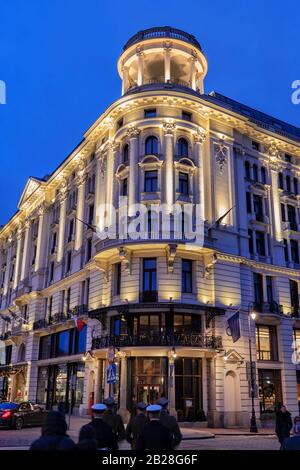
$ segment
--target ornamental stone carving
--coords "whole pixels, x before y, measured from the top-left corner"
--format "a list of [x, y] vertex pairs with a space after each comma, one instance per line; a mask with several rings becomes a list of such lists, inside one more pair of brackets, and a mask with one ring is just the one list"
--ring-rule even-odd
[[206, 133], [204, 129], [199, 129], [195, 135], [194, 133], [194, 142], [197, 143], [203, 144], [205, 142], [206, 138]]
[[140, 132], [140, 131], [137, 127], [131, 126], [133, 127], [129, 127], [126, 132], [128, 137], [131, 138], [137, 138], [139, 136]]
[[215, 144], [214, 147], [215, 158], [217, 165], [218, 163], [220, 173], [222, 174], [223, 171], [226, 164], [227, 164], [228, 154], [228, 148], [222, 141], [221, 143]]
[[113, 152], [114, 152], [118, 151], [119, 147], [119, 143], [115, 141], [110, 141], [109, 144], [109, 150]]
[[164, 122], [163, 125], [163, 127], [165, 135], [173, 135], [174, 131], [175, 131], [176, 127], [175, 123], [169, 122]]
[[100, 172], [102, 175], [103, 176], [105, 172], [106, 168], [106, 160], [105, 155], [104, 153], [100, 153], [98, 157], [99, 167]]

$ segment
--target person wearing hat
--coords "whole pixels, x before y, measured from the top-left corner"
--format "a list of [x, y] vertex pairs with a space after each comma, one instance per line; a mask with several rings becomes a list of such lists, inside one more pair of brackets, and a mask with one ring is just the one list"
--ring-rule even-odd
[[92, 420], [89, 424], [92, 426], [95, 432], [97, 443], [97, 450], [117, 450], [118, 446], [116, 438], [111, 428], [104, 420], [104, 414], [107, 409], [107, 405], [101, 403], [99, 404], [94, 404], [92, 407]]
[[113, 397], [109, 397], [104, 400], [104, 404], [105, 404], [107, 408], [105, 412], [104, 413], [103, 418], [104, 422], [110, 426], [112, 430], [118, 441], [125, 439], [125, 429], [122, 418], [119, 414], [115, 413], [114, 408], [116, 403]]
[[161, 423], [159, 415], [161, 410], [161, 406], [156, 404], [150, 405], [145, 409], [147, 410], [149, 419], [149, 423], [146, 424], [137, 437], [136, 450], [172, 450], [172, 438], [170, 433], [168, 429]]
[[173, 445], [174, 448], [178, 446], [180, 443], [182, 439], [182, 435], [179, 426], [175, 417], [170, 415], [168, 412], [167, 407], [169, 402], [167, 398], [165, 397], [161, 397], [157, 402], [157, 404], [161, 406], [160, 419], [161, 423], [169, 430], [172, 437], [172, 441]]
[[126, 428], [126, 439], [131, 445], [132, 450], [135, 450], [136, 448], [137, 437], [148, 422], [148, 419], [146, 415], [146, 411], [147, 405], [143, 402], [139, 402], [136, 406], [136, 416], [132, 417], [129, 422]]
[[300, 450], [300, 416], [298, 416], [294, 418], [293, 432], [293, 436], [288, 438], [284, 439], [283, 443], [281, 447], [281, 450]]

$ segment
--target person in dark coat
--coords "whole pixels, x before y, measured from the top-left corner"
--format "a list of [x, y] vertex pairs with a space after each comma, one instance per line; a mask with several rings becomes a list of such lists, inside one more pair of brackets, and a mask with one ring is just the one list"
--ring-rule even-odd
[[131, 445], [131, 449], [135, 451], [136, 447], [137, 437], [145, 426], [149, 421], [146, 415], [146, 411], [147, 405], [143, 402], [139, 402], [136, 406], [136, 415], [131, 418], [126, 428], [126, 439]]
[[159, 414], [161, 410], [161, 406], [157, 405], [149, 405], [147, 409], [149, 417], [149, 423], [144, 426], [137, 438], [136, 450], [164, 450], [168, 451], [172, 450], [172, 439], [171, 435], [169, 431], [160, 421]]
[[43, 424], [42, 429], [41, 437], [32, 443], [30, 450], [49, 450], [47, 451], [56, 450], [76, 450], [76, 445], [73, 440], [68, 437], [67, 432], [67, 424], [64, 416], [61, 412], [57, 411], [50, 411], [47, 415]]
[[89, 423], [93, 428], [95, 432], [96, 436], [97, 444], [97, 449], [100, 450], [110, 450], [110, 451], [118, 449], [118, 444], [115, 436], [111, 428], [103, 419], [104, 413], [107, 409], [106, 404], [93, 404], [92, 409], [93, 417], [91, 422]]
[[90, 424], [88, 424], [81, 427], [79, 434], [79, 439], [77, 445], [77, 449], [86, 451], [87, 450], [97, 450], [98, 445], [97, 442], [95, 430]]
[[112, 429], [118, 441], [125, 439], [125, 429], [122, 418], [119, 414], [115, 413], [114, 408], [116, 404], [113, 397], [108, 397], [108, 398], [104, 400], [104, 404], [107, 406], [107, 410], [104, 413], [103, 417], [103, 421], [107, 423]]
[[161, 423], [167, 428], [168, 428], [171, 434], [173, 447], [177, 447], [180, 443], [182, 439], [182, 435], [179, 426], [175, 417], [170, 415], [168, 412], [167, 407], [169, 402], [167, 398], [163, 397], [161, 397], [157, 402], [157, 404], [161, 406], [160, 419]]
[[291, 418], [291, 414], [289, 413], [284, 405], [282, 405], [276, 415], [276, 426], [275, 431], [281, 446], [285, 438], [290, 437], [290, 432], [293, 426], [292, 420]]
[[294, 418], [293, 436], [291, 437], [285, 438], [281, 447], [281, 450], [292, 450], [299, 451], [300, 449], [300, 416], [298, 416]]

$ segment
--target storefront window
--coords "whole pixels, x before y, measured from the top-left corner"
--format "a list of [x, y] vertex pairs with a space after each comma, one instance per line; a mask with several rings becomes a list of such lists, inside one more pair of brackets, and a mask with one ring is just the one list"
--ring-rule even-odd
[[175, 361], [175, 404], [178, 416], [178, 420], [183, 421], [202, 421], [206, 419], [203, 411], [202, 396], [202, 359], [186, 358], [177, 358]]
[[51, 356], [51, 335], [47, 335], [40, 338], [40, 344], [39, 355], [39, 359], [43, 359], [50, 358]]
[[131, 377], [131, 392], [132, 402], [146, 401], [144, 403], [153, 403], [162, 396], [167, 396], [167, 358], [153, 357], [142, 357], [140, 358], [133, 358], [130, 363]]
[[55, 396], [54, 403], [59, 405], [61, 403], [65, 403], [67, 398], [66, 394], [67, 388], [67, 365], [63, 364], [61, 364], [57, 366], [55, 385]]
[[258, 369], [259, 385], [259, 391], [260, 409], [261, 413], [274, 413], [282, 402], [281, 374], [279, 370]]
[[77, 407], [81, 404], [82, 404], [83, 398], [84, 386], [84, 382], [85, 368], [84, 364], [78, 364], [77, 368], [76, 377], [76, 384], [74, 400], [74, 406], [78, 406]]
[[40, 367], [38, 371], [37, 395], [36, 398], [37, 403], [46, 405], [47, 401], [47, 397], [48, 377], [48, 367]]

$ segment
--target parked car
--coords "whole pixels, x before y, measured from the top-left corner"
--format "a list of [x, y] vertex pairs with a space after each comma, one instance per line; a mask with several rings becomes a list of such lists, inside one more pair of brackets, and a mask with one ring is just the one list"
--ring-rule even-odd
[[3, 426], [20, 430], [25, 426], [41, 426], [47, 413], [43, 408], [38, 405], [32, 403], [28, 401], [24, 402], [24, 401], [19, 403], [15, 402], [4, 402], [0, 403], [0, 426]]

